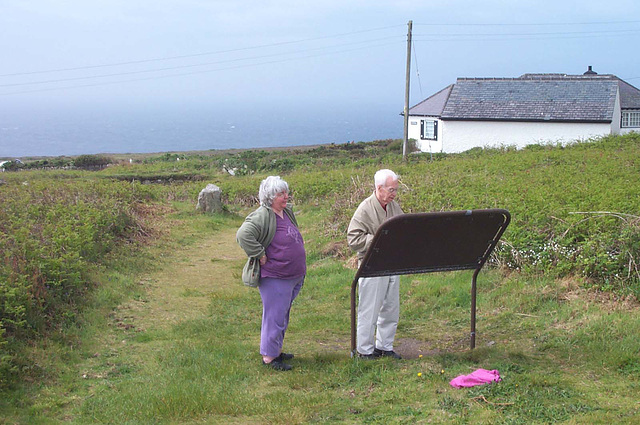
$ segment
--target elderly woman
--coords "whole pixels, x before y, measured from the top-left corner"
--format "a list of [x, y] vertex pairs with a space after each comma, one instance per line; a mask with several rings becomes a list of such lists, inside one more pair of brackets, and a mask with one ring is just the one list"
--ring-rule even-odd
[[303, 239], [298, 229], [296, 220], [292, 210], [287, 205], [289, 194], [288, 184], [278, 176], [270, 176], [261, 182], [259, 193], [260, 207], [248, 215], [237, 233], [237, 240], [249, 258], [259, 259], [260, 269], [259, 289], [263, 305], [260, 351], [263, 363], [276, 370], [287, 371], [292, 367], [284, 361], [292, 359], [295, 355], [282, 352], [283, 340], [288, 326], [290, 309], [293, 301], [297, 296], [303, 284], [306, 273], [306, 256]]

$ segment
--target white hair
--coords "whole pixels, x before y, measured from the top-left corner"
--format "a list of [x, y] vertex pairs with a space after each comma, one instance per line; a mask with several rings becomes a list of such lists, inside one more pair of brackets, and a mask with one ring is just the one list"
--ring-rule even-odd
[[259, 200], [261, 205], [267, 206], [271, 206], [273, 201], [278, 193], [283, 192], [289, 193], [289, 188], [287, 182], [280, 178], [280, 176], [268, 176], [266, 179], [262, 180], [259, 190]]
[[385, 186], [386, 182], [389, 177], [391, 177], [393, 181], [397, 181], [398, 177], [396, 173], [389, 169], [382, 169], [380, 170], [379, 170], [375, 173], [374, 178], [375, 187], [381, 186]]

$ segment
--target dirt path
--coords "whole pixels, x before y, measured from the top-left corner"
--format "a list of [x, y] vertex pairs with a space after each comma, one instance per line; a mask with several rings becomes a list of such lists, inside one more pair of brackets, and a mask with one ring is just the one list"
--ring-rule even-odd
[[[164, 265], [158, 270], [145, 276], [140, 283], [145, 287], [146, 296], [142, 299], [132, 300], [122, 305], [116, 310], [114, 320], [117, 328], [124, 330], [126, 335], [116, 332], [108, 343], [118, 348], [122, 355], [134, 358], [148, 357], [151, 352], [165, 349], [166, 339], [138, 344], [125, 336], [131, 337], [138, 333], [163, 331], [168, 330], [181, 323], [209, 315], [212, 300], [229, 298], [246, 293], [247, 289], [240, 281], [241, 268], [247, 258], [235, 240], [236, 227], [223, 226], [208, 237], [193, 245], [183, 247], [169, 255]], [[430, 344], [399, 336], [396, 340], [396, 347], [406, 359], [414, 359], [422, 355], [430, 355], [436, 352]], [[317, 341], [297, 342], [302, 345], [310, 344], [310, 350], [320, 352], [349, 352], [349, 338], [338, 338], [327, 344]]]
[[147, 297], [143, 300], [133, 300], [119, 308], [119, 315], [125, 318], [131, 318], [138, 329], [165, 329], [181, 322], [205, 315], [213, 293], [226, 293], [247, 290], [240, 281], [240, 271], [246, 255], [235, 241], [235, 228], [222, 227], [207, 238], [178, 252], [174, 252], [161, 269], [145, 277], [141, 283], [147, 287]]

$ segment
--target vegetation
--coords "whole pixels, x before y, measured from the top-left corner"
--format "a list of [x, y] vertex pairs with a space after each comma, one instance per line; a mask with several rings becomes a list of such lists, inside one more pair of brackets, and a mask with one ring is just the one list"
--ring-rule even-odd
[[111, 162], [111, 159], [103, 155], [80, 155], [73, 160], [73, 164], [75, 167], [89, 169], [100, 168], [105, 167]]
[[41, 169], [67, 169], [76, 168], [93, 170], [103, 168], [113, 162], [114, 160], [104, 155], [80, 155], [74, 158], [63, 156], [52, 158], [34, 159], [26, 161], [12, 160], [4, 164], [3, 168], [10, 171], [30, 170]]
[[[506, 146], [478, 149], [455, 155], [413, 154], [402, 163], [400, 141], [363, 142], [288, 151], [253, 151], [166, 154], [131, 163], [125, 162], [94, 172], [63, 170], [6, 172], [1, 177], [0, 231], [0, 416], [13, 423], [45, 422], [106, 423], [264, 422], [295, 423], [314, 421], [364, 422], [535, 423], [633, 422], [638, 420], [640, 325], [638, 317], [640, 233], [640, 135], [632, 134], [567, 145], [533, 145], [521, 150]], [[406, 212], [491, 208], [507, 208], [513, 219], [490, 264], [480, 277], [477, 350], [468, 351], [469, 273], [463, 272], [403, 277], [402, 310], [397, 343], [407, 361], [358, 362], [349, 358], [349, 286], [354, 274], [344, 236], [351, 213], [372, 188], [371, 175], [384, 166], [401, 174], [401, 202]], [[255, 352], [259, 336], [260, 297], [238, 283], [242, 260], [233, 236], [244, 216], [254, 205], [259, 180], [270, 174], [281, 174], [289, 183], [307, 247], [309, 272], [302, 294], [296, 302], [285, 347], [297, 353], [292, 374], [274, 374], [259, 365]], [[499, 370], [504, 380], [498, 384], [465, 390], [451, 389], [448, 380], [479, 367]], [[229, 212], [221, 215], [196, 214], [194, 207], [198, 192], [210, 181], [222, 188]]]

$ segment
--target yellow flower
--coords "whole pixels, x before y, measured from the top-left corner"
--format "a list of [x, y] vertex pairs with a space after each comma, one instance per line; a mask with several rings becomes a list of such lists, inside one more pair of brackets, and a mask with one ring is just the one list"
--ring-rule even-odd
[[417, 375], [419, 376], [417, 377], [421, 377], [422, 375], [422, 374], [420, 371]]
[[444, 374], [445, 371], [443, 370], [441, 370], [441, 374]]
[[422, 358], [424, 356], [421, 354], [420, 353], [419, 358]]

